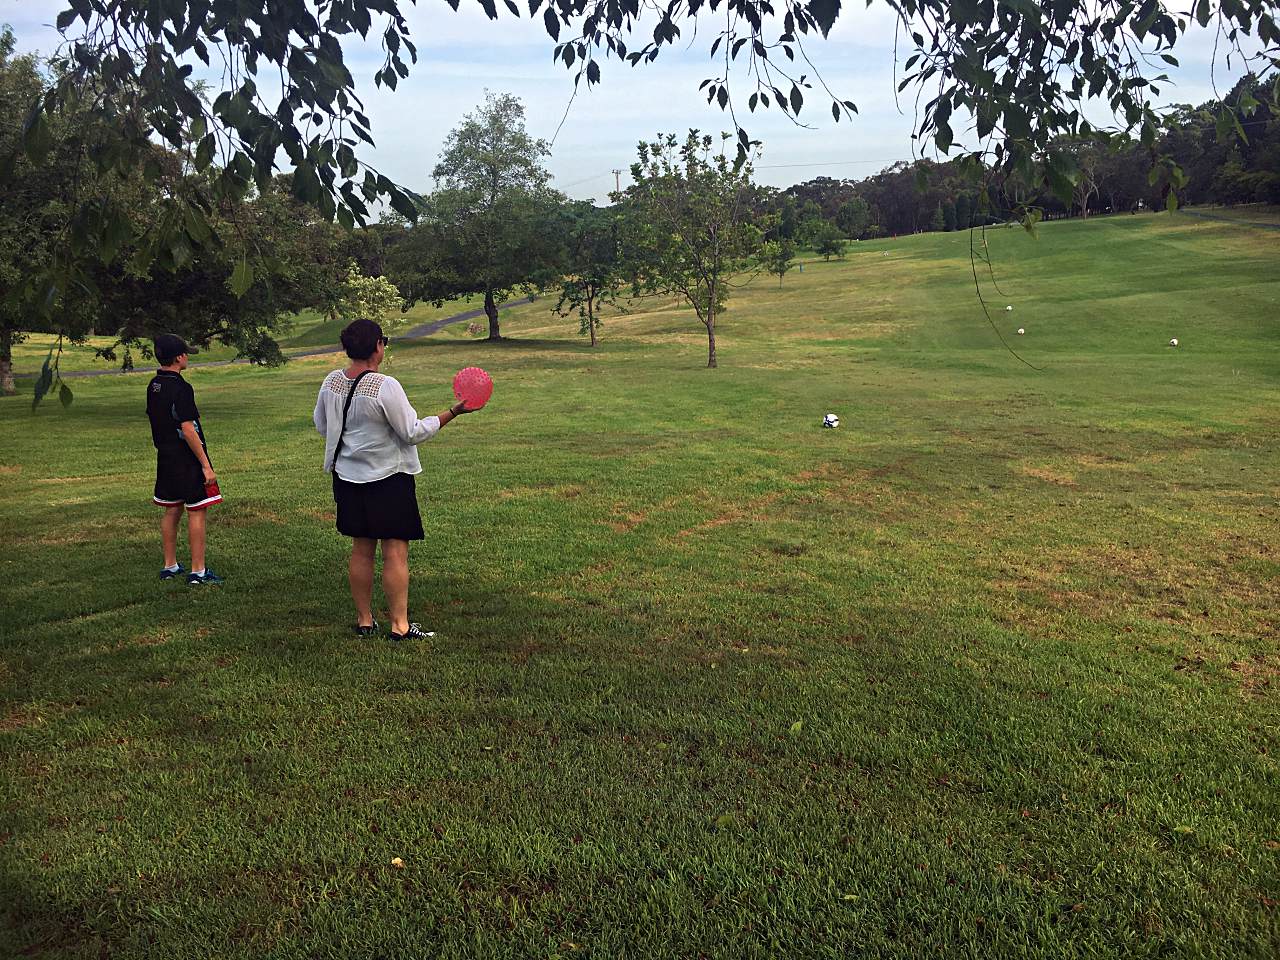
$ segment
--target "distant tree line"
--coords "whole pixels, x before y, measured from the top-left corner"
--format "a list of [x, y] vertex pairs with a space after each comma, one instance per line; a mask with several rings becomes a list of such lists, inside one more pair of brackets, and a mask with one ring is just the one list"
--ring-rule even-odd
[[[1055, 190], [1047, 180], [1035, 183], [992, 170], [972, 171], [964, 162], [902, 161], [862, 180], [835, 179], [824, 176], [762, 196], [762, 206], [778, 218], [772, 238], [808, 243], [832, 226], [848, 239], [864, 239], [939, 230], [958, 230], [1011, 219], [1027, 206], [1037, 209], [1045, 219], [1165, 208], [1172, 188], [1182, 204], [1280, 203], [1280, 118], [1262, 81], [1251, 75], [1242, 78], [1221, 102], [1176, 106], [1166, 115], [1156, 144], [1146, 147], [1129, 140], [1095, 136], [1061, 141], [1058, 146], [1074, 169], [1069, 191]], [[1170, 157], [1181, 170], [1175, 182], [1168, 164], [1155, 161]]]

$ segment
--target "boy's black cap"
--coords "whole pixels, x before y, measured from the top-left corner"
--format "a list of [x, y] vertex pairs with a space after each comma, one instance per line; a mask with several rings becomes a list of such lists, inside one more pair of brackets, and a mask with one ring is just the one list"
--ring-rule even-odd
[[198, 350], [189, 346], [182, 338], [171, 334], [162, 334], [154, 338], [154, 351], [156, 358], [163, 362], [168, 362], [183, 354], [197, 354]]

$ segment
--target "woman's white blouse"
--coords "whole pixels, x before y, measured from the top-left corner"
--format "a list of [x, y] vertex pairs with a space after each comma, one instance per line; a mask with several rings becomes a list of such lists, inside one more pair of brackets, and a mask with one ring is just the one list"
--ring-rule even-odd
[[[440, 419], [434, 415], [419, 420], [400, 383], [392, 377], [370, 372], [360, 380], [351, 404], [335, 471], [341, 479], [355, 483], [375, 482], [397, 473], [416, 475], [422, 470], [416, 446], [434, 436], [440, 430]], [[334, 453], [342, 427], [342, 411], [353, 382], [342, 370], [335, 370], [327, 376], [320, 389], [313, 417], [316, 428], [326, 439], [324, 466], [326, 472], [335, 469]]]

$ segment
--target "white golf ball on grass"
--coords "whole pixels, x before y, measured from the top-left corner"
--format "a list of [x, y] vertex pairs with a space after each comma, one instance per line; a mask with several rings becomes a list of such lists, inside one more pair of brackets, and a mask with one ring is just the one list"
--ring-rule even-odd
[[1023, 328], [1018, 328], [1017, 331], [1017, 335], [1021, 336], [1026, 334], [1025, 333], [1025, 329]]
[[1013, 310], [1013, 306], [1011, 305], [1007, 305], [1005, 309], [1006, 309], [1007, 312], [1011, 312]]
[[822, 422], [822, 427], [832, 429], [839, 427], [839, 417], [833, 413], [826, 413]]
[[1177, 338], [1173, 338], [1169, 341], [1169, 345], [1173, 347], [1177, 347], [1179, 342]]

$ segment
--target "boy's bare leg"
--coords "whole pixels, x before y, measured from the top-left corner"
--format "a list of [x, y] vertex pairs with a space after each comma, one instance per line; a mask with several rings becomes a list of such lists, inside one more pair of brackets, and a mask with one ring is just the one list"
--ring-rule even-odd
[[372, 596], [376, 548], [376, 540], [369, 538], [353, 538], [351, 555], [349, 561], [349, 579], [352, 598], [357, 610], [357, 626], [371, 626], [374, 621], [372, 610]]
[[161, 520], [162, 537], [164, 556], [164, 567], [173, 568], [177, 563], [177, 538], [181, 517], [184, 511], [184, 505], [179, 503], [172, 505], [166, 506]]
[[385, 539], [382, 542], [383, 566], [382, 582], [389, 610], [390, 628], [393, 633], [403, 634], [408, 631], [409, 624], [407, 610], [407, 601], [409, 582], [408, 556], [409, 544], [407, 540]]
[[191, 568], [192, 572], [205, 570], [206, 521], [207, 509], [187, 511], [189, 544], [191, 552]]

